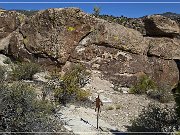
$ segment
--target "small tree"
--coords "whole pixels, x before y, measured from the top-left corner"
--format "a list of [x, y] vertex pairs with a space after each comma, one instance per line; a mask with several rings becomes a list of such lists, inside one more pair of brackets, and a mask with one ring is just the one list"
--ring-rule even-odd
[[99, 16], [100, 12], [100, 7], [95, 6], [93, 10], [95, 12], [93, 13], [95, 16]]

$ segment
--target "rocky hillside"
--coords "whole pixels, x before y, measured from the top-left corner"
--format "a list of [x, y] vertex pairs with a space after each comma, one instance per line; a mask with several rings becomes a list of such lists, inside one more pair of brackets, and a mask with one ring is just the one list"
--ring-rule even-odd
[[[142, 17], [138, 18], [130, 18], [122, 16], [121, 17], [117, 17], [110, 15], [98, 15], [97, 17], [108, 21], [109, 22], [114, 22], [124, 26], [130, 28], [134, 29], [138, 31], [144, 35], [146, 35], [145, 23], [144, 20], [146, 20], [147, 16]], [[175, 13], [170, 12], [166, 12], [166, 13], [161, 14], [157, 14], [155, 15], [160, 15], [171, 19], [177, 22], [179, 26], [180, 22], [180, 15]]]
[[137, 83], [139, 77], [145, 74], [151, 78], [160, 86], [167, 87], [173, 89], [177, 84], [179, 80], [179, 72], [177, 64], [180, 59], [180, 51], [179, 26], [176, 21], [170, 19], [159, 15], [148, 16], [143, 19], [143, 23], [146, 35], [144, 35], [133, 29], [128, 28], [116, 23], [106, 21], [85, 13], [77, 8], [62, 8], [54, 9], [42, 10], [31, 16], [27, 17], [26, 15], [13, 11], [0, 10], [0, 52], [14, 59], [22, 61], [32, 61], [47, 65], [48, 66], [58, 66], [60, 70], [65, 71], [72, 63], [81, 63], [91, 70], [98, 70], [103, 74], [102, 78], [106, 79], [123, 87], [130, 87]]
[[[14, 131], [10, 128], [12, 122], [5, 121], [1, 118], [7, 118], [7, 112], [13, 121], [20, 117], [21, 110], [19, 106], [25, 107], [22, 112], [29, 115], [23, 115], [26, 120], [24, 124], [27, 128], [26, 130], [22, 129], [14, 130], [17, 131], [65, 131], [70, 133], [84, 134], [84, 132], [90, 132], [95, 134], [103, 132], [111, 133], [117, 131], [153, 131], [151, 130], [139, 130], [137, 126], [133, 129], [132, 119], [139, 118], [138, 122], [146, 128], [151, 126], [145, 124], [152, 124], [158, 132], [173, 131], [176, 126], [177, 118], [172, 108], [175, 104], [171, 90], [177, 87], [179, 81], [180, 55], [179, 23], [174, 19], [160, 15], [152, 15], [137, 19], [123, 18], [109, 21], [109, 16], [102, 18], [87, 14], [77, 8], [59, 8], [57, 9], [49, 9], [30, 13], [25, 11], [8, 11], [1, 9], [0, 14], [0, 83], [1, 89], [0, 100], [0, 130], [5, 131]], [[149, 103], [158, 104], [162, 107], [168, 107], [170, 111], [162, 114], [155, 108], [151, 111], [150, 116], [141, 117], [144, 107], [148, 107]], [[96, 114], [93, 103], [99, 94], [103, 104], [99, 120], [100, 129], [96, 129]], [[48, 114], [51, 121], [37, 121], [40, 113]], [[34, 96], [27, 91], [30, 87], [38, 96]], [[9, 90], [12, 101], [10, 106], [6, 99], [9, 95]], [[8, 107], [14, 107], [18, 115], [12, 115], [12, 109]], [[12, 125], [12, 127], [23, 127], [18, 119], [16, 126]], [[32, 105], [35, 101], [38, 106]], [[168, 125], [169, 121], [174, 121]], [[44, 127], [42, 126], [42, 122], [44, 122]], [[30, 105], [27, 106], [25, 101]], [[164, 123], [165, 127], [160, 124]], [[30, 122], [32, 124], [25, 124]], [[10, 126], [3, 126], [9, 124]], [[52, 126], [46, 126], [47, 124]], [[47, 127], [47, 129], [42, 128]]]
[[178, 14], [170, 12], [168, 12], [161, 14], [161, 15], [169, 18], [178, 22], [179, 24], [180, 20], [180, 14]]

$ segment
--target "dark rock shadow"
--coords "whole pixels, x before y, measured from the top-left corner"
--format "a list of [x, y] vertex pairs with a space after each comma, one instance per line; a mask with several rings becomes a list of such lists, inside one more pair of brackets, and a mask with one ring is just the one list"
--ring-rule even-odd
[[109, 131], [114, 135], [128, 135], [128, 133], [123, 133], [122, 131], [110, 129]]

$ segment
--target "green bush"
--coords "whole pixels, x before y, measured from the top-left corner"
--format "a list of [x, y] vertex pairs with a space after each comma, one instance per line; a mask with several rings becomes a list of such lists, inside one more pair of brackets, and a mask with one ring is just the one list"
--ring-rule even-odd
[[63, 77], [62, 79], [65, 84], [70, 85], [74, 85], [80, 88], [84, 87], [89, 81], [90, 73], [86, 71], [86, 69], [83, 65], [79, 64], [74, 65], [69, 71], [66, 72], [66, 73]]
[[140, 79], [138, 83], [134, 86], [130, 88], [130, 93], [137, 94], [145, 94], [148, 90], [153, 89], [153, 90], [157, 88], [157, 87], [154, 82], [154, 81], [149, 78], [148, 76], [144, 75], [140, 78]]
[[57, 88], [56, 87], [54, 95], [55, 99], [55, 100], [61, 103], [65, 103], [65, 102], [69, 101], [74, 98], [78, 100], [85, 100], [90, 94], [89, 92], [81, 89], [84, 85], [88, 83], [90, 74], [87, 72], [84, 66], [78, 64], [74, 66], [67, 72], [65, 74], [62, 78], [61, 80], [62, 80], [59, 85], [61, 86]]
[[131, 122], [132, 125], [128, 127], [128, 131], [133, 132], [174, 132], [172, 131], [178, 130], [179, 126], [177, 116], [175, 112], [172, 108], [165, 107], [163, 108], [159, 106], [161, 105], [149, 104], [150, 105], [146, 108], [144, 108], [139, 116], [133, 120]]
[[169, 90], [167, 89], [169, 88], [161, 88], [163, 87], [159, 88], [157, 87], [153, 80], [152, 80], [147, 76], [145, 75], [140, 78], [138, 83], [134, 86], [130, 88], [130, 93], [137, 94], [147, 94], [147, 96], [153, 99], [160, 101], [162, 103], [166, 103], [173, 100], [173, 96]]
[[12, 78], [15, 80], [32, 80], [32, 76], [36, 73], [41, 71], [41, 68], [38, 64], [34, 63], [30, 63], [24, 62], [26, 63], [18, 63], [12, 66]]
[[1, 84], [0, 89], [0, 131], [3, 132], [53, 132], [58, 130], [59, 128], [57, 123], [49, 116], [53, 115], [54, 108], [52, 104], [51, 104], [47, 101], [42, 101], [39, 99], [37, 99], [37, 97], [35, 93], [35, 89], [30, 85], [22, 83], [23, 82], [17, 82], [19, 83], [14, 83], [10, 85]]

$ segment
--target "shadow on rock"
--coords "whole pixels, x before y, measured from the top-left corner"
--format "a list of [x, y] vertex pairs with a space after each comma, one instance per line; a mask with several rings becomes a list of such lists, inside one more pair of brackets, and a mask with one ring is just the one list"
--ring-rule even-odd
[[123, 133], [123, 132], [118, 130], [110, 129], [109, 131], [114, 135], [127, 135], [129, 133]]

